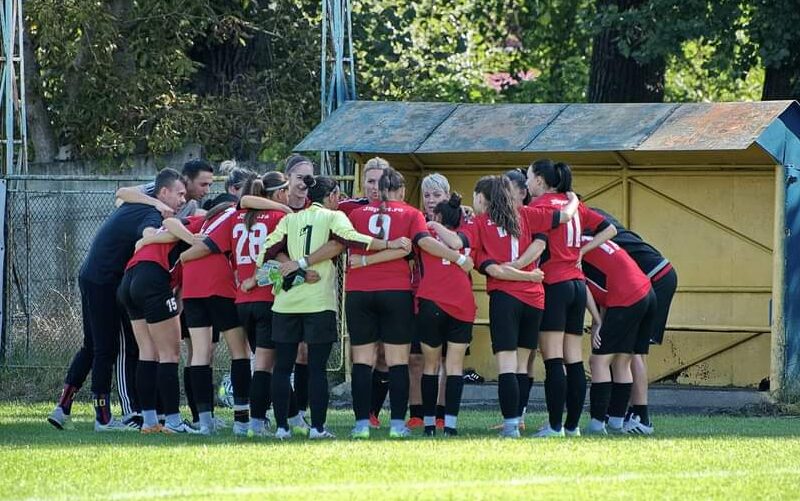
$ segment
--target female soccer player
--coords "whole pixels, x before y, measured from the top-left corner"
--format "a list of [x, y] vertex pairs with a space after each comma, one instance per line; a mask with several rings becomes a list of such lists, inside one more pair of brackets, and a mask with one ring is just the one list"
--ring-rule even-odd
[[[472, 337], [472, 326], [477, 312], [470, 275], [450, 262], [423, 251], [419, 253], [421, 278], [416, 295], [418, 303], [417, 324], [416, 328], [420, 339], [424, 360], [423, 374], [421, 384], [425, 431], [426, 436], [434, 436], [436, 429], [436, 406], [440, 393], [444, 393], [445, 404], [444, 425], [444, 436], [457, 436], [457, 418], [463, 390], [463, 361]], [[433, 220], [428, 223], [432, 236], [443, 240], [447, 238], [445, 229], [456, 232], [462, 224], [461, 196], [454, 192], [448, 201], [439, 203], [433, 210]], [[443, 344], [446, 344], [446, 382], [444, 392], [439, 392], [440, 368]], [[468, 245], [462, 245], [462, 256], [469, 256], [471, 250]], [[468, 238], [460, 233], [461, 243], [468, 242]]]
[[[177, 261], [179, 251], [185, 247], [178, 244], [178, 237], [189, 245], [194, 241], [193, 233], [199, 231], [204, 221], [204, 217], [191, 217], [186, 228], [176, 220], [165, 220], [165, 226], [170, 233], [163, 231], [153, 236], [142, 239], [136, 252], [129, 262], [122, 282], [118, 291], [118, 298], [128, 311], [140, 354], [136, 374], [136, 385], [143, 416], [142, 433], [198, 433], [192, 427], [181, 421], [179, 410], [179, 398], [178, 363], [180, 355], [180, 337], [179, 306], [173, 291], [176, 284], [170, 272]], [[157, 391], [161, 397], [166, 418], [163, 427], [159, 423], [156, 408]]]
[[[248, 210], [238, 210], [226, 232], [212, 232], [209, 237], [221, 252], [232, 250], [232, 261], [235, 265], [237, 278], [240, 285], [236, 292], [236, 304], [241, 324], [247, 336], [250, 348], [255, 351], [254, 371], [250, 388], [250, 420], [248, 436], [270, 436], [266, 414], [271, 404], [271, 382], [275, 353], [275, 345], [272, 339], [272, 306], [274, 299], [271, 287], [257, 287], [255, 280], [255, 261], [268, 234], [272, 233], [285, 212], [277, 210], [262, 211]], [[282, 204], [287, 204], [288, 181], [281, 172], [270, 172], [251, 182], [247, 194], [266, 198]]]
[[501, 436], [519, 438], [519, 383], [517, 377], [518, 357], [526, 361], [531, 350], [536, 348], [540, 322], [544, 305], [544, 295], [541, 283], [542, 275], [532, 263], [519, 270], [501, 263], [517, 261], [521, 250], [530, 246], [535, 236], [540, 239], [544, 233], [564, 222], [570, 221], [577, 210], [579, 202], [573, 194], [565, 209], [519, 207], [514, 200], [510, 181], [502, 176], [485, 176], [477, 182], [474, 193], [475, 229], [470, 241], [478, 256], [478, 269], [487, 276], [487, 290], [490, 296], [490, 330], [493, 350], [498, 364], [498, 392], [504, 423]]
[[[368, 438], [372, 372], [376, 356], [376, 343], [382, 342], [389, 371], [389, 382], [391, 398], [391, 417], [390, 438], [403, 438], [411, 434], [405, 423], [409, 391], [408, 359], [411, 337], [408, 327], [413, 323], [413, 305], [410, 267], [404, 259], [393, 260], [349, 269], [346, 284], [346, 310], [353, 354], [352, 385], [353, 404], [356, 423], [352, 433], [353, 438]], [[436, 256], [454, 262], [466, 269], [471, 269], [472, 261], [430, 237], [422, 212], [404, 202], [405, 182], [401, 174], [391, 168], [386, 168], [380, 180], [381, 201], [353, 211], [349, 216], [356, 230], [370, 234], [385, 241], [405, 237], [413, 240], [419, 247]], [[370, 256], [357, 249], [352, 249], [351, 260], [363, 260], [363, 264], [368, 263]]]
[[273, 338], [276, 344], [276, 358], [273, 380], [274, 410], [278, 428], [275, 435], [279, 440], [291, 437], [288, 421], [288, 397], [290, 389], [290, 375], [297, 353], [298, 345], [302, 340], [308, 344], [312, 428], [309, 435], [311, 439], [334, 438], [325, 427], [328, 399], [328, 385], [325, 371], [331, 348], [337, 337], [335, 283], [335, 271], [330, 259], [309, 266], [307, 256], [324, 245], [332, 234], [350, 245], [360, 245], [375, 249], [410, 249], [410, 240], [403, 238], [387, 241], [372, 238], [355, 231], [345, 215], [335, 210], [338, 206], [339, 190], [335, 180], [326, 176], [307, 176], [304, 181], [313, 205], [301, 212], [287, 215], [281, 220], [273, 233], [269, 235], [257, 259], [257, 266], [285, 250], [301, 271], [311, 267], [319, 273], [321, 280], [313, 284], [304, 283], [292, 286], [293, 274], [285, 277], [282, 290], [276, 295], [273, 307]]
[[[234, 396], [234, 419], [233, 434], [241, 436], [247, 435], [249, 424], [249, 397], [251, 377], [249, 348], [246, 335], [240, 324], [235, 303], [236, 291], [235, 279], [228, 256], [224, 254], [216, 254], [200, 257], [193, 248], [181, 254], [181, 260], [184, 266], [182, 293], [187, 324], [192, 341], [191, 375], [196, 404], [200, 419], [200, 431], [204, 434], [212, 434], [216, 431], [212, 415], [213, 405], [211, 360], [213, 353], [213, 330], [220, 332], [226, 340], [231, 358], [231, 379]], [[219, 205], [207, 214], [201, 233], [207, 236], [214, 233], [229, 235], [231, 222], [238, 211], [232, 206]]]
[[[566, 403], [567, 415], [565, 424], [566, 434], [571, 436], [580, 434], [578, 424], [585, 400], [586, 380], [582, 357], [582, 345], [581, 340], [586, 299], [584, 276], [579, 266], [582, 252], [587, 252], [614, 236], [616, 231], [602, 216], [580, 204], [577, 215], [569, 223], [550, 230], [547, 235], [547, 248], [542, 255], [540, 265], [544, 275], [545, 308], [541, 323], [540, 347], [545, 365], [545, 393], [549, 418], [548, 425], [542, 428], [537, 435], [541, 437], [556, 437], [565, 435], [562, 425], [563, 412]], [[537, 160], [528, 169], [528, 187], [533, 199], [530, 206], [537, 208], [559, 208], [568, 203], [566, 192], [572, 191], [572, 174], [568, 165], [547, 160]], [[580, 237], [583, 229], [591, 229], [596, 235], [582, 250]], [[532, 261], [527, 251], [516, 266], [522, 266]]]
[[[592, 379], [590, 396], [591, 422], [586, 432], [606, 435], [605, 416], [609, 415], [608, 428], [614, 433], [624, 433], [623, 423], [633, 383], [631, 368], [632, 354], [647, 353], [656, 313], [656, 297], [648, 278], [625, 251], [613, 242], [609, 241], [584, 254], [583, 267], [589, 289], [600, 311], [591, 311], [593, 319], [592, 340], [593, 353], [590, 360]], [[583, 236], [583, 242], [588, 243], [593, 239]]]

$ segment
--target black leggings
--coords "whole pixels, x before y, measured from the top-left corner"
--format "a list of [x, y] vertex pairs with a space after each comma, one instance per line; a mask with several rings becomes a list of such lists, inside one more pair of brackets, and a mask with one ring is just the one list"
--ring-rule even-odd
[[[309, 397], [312, 426], [319, 431], [323, 431], [327, 416], [327, 410], [329, 399], [329, 391], [326, 370], [333, 342], [308, 344]], [[298, 351], [298, 343], [289, 343], [277, 342], [276, 347], [276, 359], [273, 371], [272, 386], [274, 412], [277, 426], [288, 430], [288, 415], [291, 386], [290, 378]]]

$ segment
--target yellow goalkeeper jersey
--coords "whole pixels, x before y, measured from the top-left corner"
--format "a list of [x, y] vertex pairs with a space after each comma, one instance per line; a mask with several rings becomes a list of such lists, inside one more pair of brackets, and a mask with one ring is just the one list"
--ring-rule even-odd
[[[267, 238], [257, 258], [257, 266], [261, 266], [267, 260], [272, 258], [281, 252], [285, 252], [293, 261], [309, 255], [321, 247], [331, 239], [335, 239], [349, 246], [357, 245], [366, 248], [372, 240], [371, 236], [364, 235], [356, 231], [344, 213], [330, 210], [317, 203], [313, 203], [310, 207], [300, 212], [286, 215], [279, 222], [276, 228]], [[320, 281], [312, 284], [306, 283], [294, 286], [288, 291], [282, 291], [276, 295], [272, 310], [279, 313], [314, 313], [328, 310], [336, 311], [336, 269], [331, 259], [308, 267], [320, 274]]]

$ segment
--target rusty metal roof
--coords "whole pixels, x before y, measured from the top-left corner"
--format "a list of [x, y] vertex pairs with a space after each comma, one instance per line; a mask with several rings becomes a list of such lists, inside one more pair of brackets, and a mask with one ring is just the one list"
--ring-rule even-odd
[[653, 152], [680, 154], [695, 152], [730, 152], [751, 150], [748, 159], [752, 159], [754, 144], [774, 159], [783, 162], [796, 157], [800, 136], [800, 105], [793, 101], [737, 103], [641, 104], [459, 104], [446, 103], [350, 101], [319, 125], [296, 147], [297, 151], [343, 151], [353, 153], [377, 153], [415, 156], [422, 159], [443, 154], [458, 154], [461, 159], [470, 154], [532, 154], [540, 152], [560, 152], [574, 154], [607, 152], [649, 155]]

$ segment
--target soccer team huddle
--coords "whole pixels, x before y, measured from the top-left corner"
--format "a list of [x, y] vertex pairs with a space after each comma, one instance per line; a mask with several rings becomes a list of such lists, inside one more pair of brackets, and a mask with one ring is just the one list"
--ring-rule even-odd
[[[48, 421], [59, 429], [71, 428], [71, 403], [91, 370], [96, 431], [215, 435], [228, 425], [214, 415], [212, 359], [215, 343], [223, 336], [229, 350], [234, 417], [232, 433], [238, 436], [325, 439], [335, 438], [326, 426], [329, 392], [326, 370], [333, 345], [339, 340], [340, 269], [344, 269], [344, 309], [351, 357], [352, 439], [368, 439], [389, 392], [389, 437], [406, 438], [418, 427], [427, 436], [456, 436], [464, 382], [464, 360], [470, 346], [477, 309], [470, 272], [486, 275], [491, 345], [497, 363], [501, 437], [520, 438], [532, 384], [535, 353], [539, 350], [545, 366], [544, 389], [548, 419], [534, 437], [580, 436], [587, 384], [582, 352], [585, 312], [591, 316], [590, 417], [583, 434], [651, 434], [655, 430], [648, 414], [646, 357], [651, 343], [661, 343], [678, 277], [668, 259], [608, 214], [585, 206], [573, 191], [570, 166], [544, 159], [522, 168], [478, 179], [468, 207], [440, 173], [428, 174], [421, 182], [423, 211], [405, 203], [405, 179], [386, 160], [375, 156], [361, 167], [362, 198], [344, 198], [334, 177], [315, 175], [312, 160], [293, 154], [280, 172], [257, 174], [236, 167], [228, 176], [225, 193], [199, 207], [211, 184], [214, 167], [199, 159], [186, 164], [183, 173], [164, 168], [151, 185], [120, 189], [117, 208], [98, 231], [79, 276], [84, 318], [84, 344], [69, 369], [61, 396]], [[193, 419], [181, 419], [179, 366], [182, 338], [188, 350], [182, 379]], [[114, 364], [123, 417], [113, 418], [110, 408], [110, 388]], [[271, 405], [276, 427], [266, 416]]]

